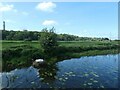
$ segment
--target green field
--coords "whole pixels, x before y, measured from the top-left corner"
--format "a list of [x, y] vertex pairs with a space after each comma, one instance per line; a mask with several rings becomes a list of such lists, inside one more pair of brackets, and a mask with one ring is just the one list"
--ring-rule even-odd
[[[80, 47], [84, 48], [89, 47], [100, 47], [109, 46], [107, 47], [111, 46], [118, 45], [118, 42], [116, 41], [59, 41], [58, 44], [59, 42], [59, 46], [70, 47]], [[16, 46], [29, 45], [36, 48], [40, 48], [40, 45], [38, 41], [27, 42], [23, 41], [2, 41], [2, 50], [8, 49], [8, 48]]]
[[32, 61], [30, 60], [38, 58], [44, 58], [49, 64], [54, 63], [55, 63], [62, 60], [71, 58], [75, 58], [83, 56], [100, 55], [109, 54], [113, 54], [118, 53], [118, 48], [120, 48], [120, 47], [117, 41], [78, 41], [80, 42], [76, 41], [62, 41], [58, 42], [59, 44], [58, 48], [57, 49], [52, 51], [54, 53], [52, 57], [50, 55], [46, 56], [42, 50], [38, 41], [27, 42], [21, 41], [2, 41], [1, 45], [2, 45], [1, 51], [2, 49], [2, 54], [3, 68], [7, 68], [5, 67], [9, 66], [8, 70], [10, 68], [14, 69], [12, 68], [22, 67], [26, 66], [31, 65]]
[[29, 42], [19, 41], [2, 41], [2, 50], [8, 49], [8, 48], [16, 46], [29, 45], [33, 47], [40, 48], [40, 45], [38, 41]]

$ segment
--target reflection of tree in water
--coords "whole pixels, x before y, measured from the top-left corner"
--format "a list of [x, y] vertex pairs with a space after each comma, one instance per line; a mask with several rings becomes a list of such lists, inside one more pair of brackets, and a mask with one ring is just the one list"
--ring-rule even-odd
[[20, 64], [20, 62], [16, 62], [16, 64], [8, 63], [5, 61], [3, 61], [2, 64], [2, 71], [7, 71], [8, 72], [17, 68], [20, 68], [18, 69], [31, 66], [31, 63], [29, 62], [24, 62], [24, 64]]
[[56, 75], [56, 74], [58, 70], [57, 66], [55, 64], [53, 65], [47, 65], [46, 67], [42, 68], [40, 68], [39, 72], [42, 83], [43, 82], [49, 83], [50, 82], [54, 82]]

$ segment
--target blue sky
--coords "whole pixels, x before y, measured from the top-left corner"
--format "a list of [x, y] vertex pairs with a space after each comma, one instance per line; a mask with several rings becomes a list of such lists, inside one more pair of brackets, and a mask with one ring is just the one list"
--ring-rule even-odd
[[[40, 2], [42, 3], [34, 2], [15, 2], [17, 3], [9, 2], [10, 3], [3, 2], [5, 3], [0, 3], [0, 14], [2, 14], [1, 21], [5, 20], [6, 22], [6, 29], [19, 30], [27, 29], [33, 31], [42, 31], [40, 30], [46, 27], [50, 28], [54, 26], [56, 29], [56, 33], [63, 33], [70, 34], [87, 37], [108, 37], [112, 39], [114, 39], [118, 37], [118, 3], [116, 2]], [[2, 24], [0, 27], [2, 28]]]

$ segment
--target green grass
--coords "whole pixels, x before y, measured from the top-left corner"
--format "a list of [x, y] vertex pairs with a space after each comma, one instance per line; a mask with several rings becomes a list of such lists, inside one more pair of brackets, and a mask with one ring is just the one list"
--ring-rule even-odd
[[2, 50], [9, 49], [7, 48], [18, 46], [29, 45], [36, 48], [40, 48], [40, 45], [38, 41], [29, 42], [25, 41], [27, 42], [21, 41], [2, 41]]
[[115, 41], [110, 41], [112, 42], [108, 41], [73, 41], [75, 42], [71, 41], [73, 42], [59, 42], [61, 46], [69, 47], [73, 46], [80, 47], [78, 46], [82, 47], [95, 46], [95, 45], [97, 46], [110, 45], [114, 45], [119, 43]]
[[[58, 42], [60, 46], [69, 47], [84, 47], [82, 48], [89, 47], [100, 47], [113, 45], [117, 45], [119, 43], [116, 41], [110, 41], [112, 42], [108, 41], [60, 41], [62, 42]], [[27, 42], [26, 40], [26, 42], [22, 41], [8, 41], [4, 40], [6, 41], [2, 41], [2, 49], [1, 47], [2, 50], [7, 49], [11, 47], [17, 46], [28, 45], [29, 45], [36, 48], [40, 48], [40, 45], [38, 41]]]
[[[67, 42], [60, 41], [62, 42], [58, 42], [59, 44], [59, 48], [58, 46], [56, 50], [52, 50], [55, 51], [53, 55], [55, 56], [48, 58], [50, 60], [47, 60], [50, 64], [56, 62], [66, 59], [73, 58], [75, 58], [83, 56], [100, 55], [107, 54], [111, 54], [118, 53], [118, 42], [116, 41], [106, 41], [108, 42], [102, 41], [74, 41], [70, 42], [66, 41]], [[39, 58], [46, 58], [45, 55], [47, 55], [43, 53], [39, 43], [38, 41], [27, 42], [21, 41], [2, 41], [2, 53], [3, 67], [5, 70], [7, 66], [8, 68], [9, 69], [19, 67], [27, 66], [28, 65], [32, 63], [31, 59], [32, 61], [33, 57], [34, 59]], [[119, 47], [120, 49], [120, 46]]]
[[85, 55], [90, 56], [102, 55], [111, 54], [118, 54], [118, 50], [116, 49], [113, 49], [109, 50], [92, 50], [84, 52], [78, 53], [73, 53], [70, 55], [73, 59], [74, 57], [77, 58], [78, 56], [78, 58], [82, 56], [87, 56]]

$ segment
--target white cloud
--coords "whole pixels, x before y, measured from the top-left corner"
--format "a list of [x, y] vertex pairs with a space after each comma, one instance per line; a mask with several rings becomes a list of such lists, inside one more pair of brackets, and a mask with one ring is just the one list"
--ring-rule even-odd
[[1, 2], [0, 4], [0, 12], [12, 11], [16, 11], [18, 10], [14, 9], [14, 5], [10, 4], [11, 5], [7, 4], [5, 5], [4, 3], [4, 6]]
[[47, 12], [53, 12], [54, 10], [55, 7], [56, 9], [56, 4], [51, 2], [41, 2], [43, 3], [39, 3], [36, 7], [36, 9]]
[[56, 21], [52, 20], [46, 20], [41, 24], [44, 25], [56, 25], [58, 23]]
[[23, 15], [28, 16], [29, 14], [30, 13], [24, 12], [22, 12]]

